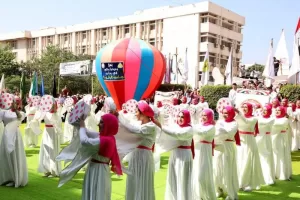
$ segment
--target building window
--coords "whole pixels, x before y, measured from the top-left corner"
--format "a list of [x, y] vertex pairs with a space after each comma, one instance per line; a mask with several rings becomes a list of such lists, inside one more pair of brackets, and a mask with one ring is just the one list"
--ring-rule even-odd
[[210, 23], [217, 24], [217, 20], [213, 18], [210, 17], [209, 20]]
[[216, 43], [216, 38], [208, 37], [208, 42], [212, 43]]
[[104, 37], [107, 36], [107, 29], [104, 29], [102, 32], [102, 36]]
[[150, 31], [155, 30], [155, 21], [151, 21], [150, 24]]
[[81, 53], [82, 54], [86, 54], [87, 53], [87, 49], [86, 46], [82, 46]]
[[208, 18], [206, 16], [205, 18], [201, 18], [201, 23], [207, 23], [208, 22]]
[[130, 33], [130, 25], [125, 25], [124, 30], [125, 28], [124, 32], [125, 30], [125, 34]]
[[206, 37], [201, 37], [201, 42], [207, 42], [208, 38]]
[[87, 37], [87, 32], [85, 31], [83, 32], [82, 33], [82, 40], [85, 40]]
[[69, 35], [68, 34], [64, 34], [64, 42], [68, 42], [69, 38]]
[[149, 42], [149, 44], [152, 44], [150, 45], [155, 46], [155, 39], [150, 39]]
[[49, 45], [53, 44], [53, 40], [52, 36], [48, 36], [47, 39], [47, 44]]

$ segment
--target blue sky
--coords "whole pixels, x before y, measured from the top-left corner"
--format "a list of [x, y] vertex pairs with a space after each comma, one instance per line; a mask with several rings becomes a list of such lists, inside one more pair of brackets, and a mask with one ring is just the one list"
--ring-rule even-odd
[[[163, 6], [170, 5], [176, 6], [177, 5], [201, 2], [194, 0], [151, 0], [147, 1], [137, 0], [85, 0], [87, 1], [79, 0], [14, 0], [6, 1], [2, 0], [0, 10], [0, 33], [4, 33], [25, 30], [35, 30], [42, 27], [53, 26], [51, 27], [69, 25], [129, 15], [138, 10]], [[243, 63], [250, 64], [255, 62], [263, 64], [266, 62], [270, 39], [274, 38], [275, 48], [279, 39], [282, 27], [284, 28], [289, 52], [290, 60], [292, 56], [292, 43], [297, 22], [300, 15], [300, 0], [213, 0], [212, 2], [216, 3], [245, 17], [246, 17], [246, 25], [243, 31], [244, 37], [243, 45], [242, 49], [243, 53]]]

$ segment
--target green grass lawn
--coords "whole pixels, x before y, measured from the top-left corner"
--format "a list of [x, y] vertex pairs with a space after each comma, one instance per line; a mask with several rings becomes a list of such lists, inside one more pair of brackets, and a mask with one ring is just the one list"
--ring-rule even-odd
[[[57, 189], [58, 182], [58, 178], [46, 178], [42, 177], [42, 174], [37, 173], [38, 159], [39, 148], [32, 149], [26, 149], [26, 153], [29, 171], [29, 183], [26, 187], [17, 189], [4, 186], [0, 188], [0, 200], [81, 200], [81, 191], [84, 174], [84, 172], [79, 172], [74, 179], [62, 187]], [[282, 200], [289, 199], [300, 199], [300, 152], [293, 153], [293, 181], [277, 181], [275, 186], [266, 186], [261, 188], [261, 190], [249, 193], [241, 192], [239, 194], [241, 200], [248, 200], [252, 199], [261, 200], [273, 200], [278, 199]], [[168, 153], [161, 156], [161, 170], [155, 174], [155, 184], [156, 200], [164, 200], [165, 183], [168, 164]], [[125, 199], [126, 176], [119, 178], [112, 174], [112, 200], [120, 200]], [[22, 133], [25, 125], [21, 125]]]

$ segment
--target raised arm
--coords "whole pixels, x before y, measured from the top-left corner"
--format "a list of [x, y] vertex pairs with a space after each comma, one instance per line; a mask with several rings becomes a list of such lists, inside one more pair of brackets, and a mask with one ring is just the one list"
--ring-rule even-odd
[[[80, 142], [82, 146], [89, 147], [99, 147], [100, 142], [100, 138], [99, 137], [97, 138], [89, 138], [86, 133], [86, 128], [82, 127], [80, 129]], [[97, 149], [99, 148], [94, 148]]]
[[172, 137], [176, 138], [176, 139], [185, 141], [186, 140], [192, 139], [193, 136], [192, 127], [176, 128], [172, 128], [168, 126], [162, 126], [162, 129], [164, 132], [165, 133]]

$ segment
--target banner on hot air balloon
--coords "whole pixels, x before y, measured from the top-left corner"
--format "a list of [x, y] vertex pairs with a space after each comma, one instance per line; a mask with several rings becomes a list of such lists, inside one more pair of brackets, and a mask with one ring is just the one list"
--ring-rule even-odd
[[166, 62], [163, 54], [153, 46], [143, 40], [132, 38], [127, 38], [115, 41], [107, 45], [98, 52], [95, 61], [96, 74], [101, 85], [107, 96], [112, 97], [116, 105], [118, 110], [122, 110], [122, 104], [131, 99], [134, 99], [138, 101], [142, 99], [151, 97], [159, 86], [160, 86], [164, 77], [166, 69]]
[[122, 62], [103, 62], [101, 65], [101, 67], [102, 77], [104, 81], [121, 81], [125, 79], [124, 72], [124, 63]]

